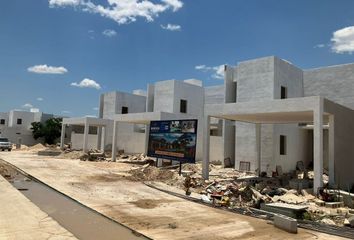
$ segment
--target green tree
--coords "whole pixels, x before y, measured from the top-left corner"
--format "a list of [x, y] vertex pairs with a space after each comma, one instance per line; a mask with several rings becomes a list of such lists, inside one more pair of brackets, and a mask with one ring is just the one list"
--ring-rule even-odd
[[58, 139], [61, 135], [61, 131], [62, 119], [60, 118], [51, 118], [47, 120], [46, 120], [44, 124], [43, 124], [39, 122], [35, 122], [31, 123], [32, 127], [31, 128], [34, 139], [43, 138], [45, 143], [50, 144], [54, 144], [56, 139]]

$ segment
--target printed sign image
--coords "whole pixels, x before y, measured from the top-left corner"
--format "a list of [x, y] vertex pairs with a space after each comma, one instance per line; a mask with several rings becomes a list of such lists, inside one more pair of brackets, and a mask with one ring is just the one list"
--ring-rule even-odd
[[150, 129], [148, 149], [148, 156], [168, 159], [175, 160], [183, 162], [195, 163], [196, 148], [197, 136], [197, 120], [173, 120], [171, 121], [167, 120], [165, 121], [152, 121], [150, 124]]

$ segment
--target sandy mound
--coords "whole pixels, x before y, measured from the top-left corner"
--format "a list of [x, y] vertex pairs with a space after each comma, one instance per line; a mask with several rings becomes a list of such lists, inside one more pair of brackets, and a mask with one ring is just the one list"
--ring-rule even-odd
[[71, 151], [69, 152], [64, 152], [60, 154], [60, 157], [68, 159], [79, 159], [83, 154], [83, 152], [81, 151]]
[[28, 148], [30, 150], [43, 150], [47, 148], [43, 145], [44, 144], [39, 143], [35, 145]]
[[162, 181], [166, 180], [170, 180], [174, 178], [175, 178], [176, 173], [172, 172], [173, 171], [167, 170], [159, 169], [153, 166], [149, 166], [141, 169], [136, 169], [129, 171], [133, 180], [140, 181], [154, 181], [158, 180]]

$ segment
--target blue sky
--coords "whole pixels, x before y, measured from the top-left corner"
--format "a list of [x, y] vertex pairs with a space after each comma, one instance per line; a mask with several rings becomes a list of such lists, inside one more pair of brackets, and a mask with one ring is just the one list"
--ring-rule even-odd
[[160, 80], [197, 78], [203, 80], [205, 86], [222, 84], [217, 67], [223, 64], [234, 65], [240, 61], [266, 56], [273, 55], [286, 59], [302, 69], [354, 62], [354, 1], [350, 0], [256, 0], [150, 0], [143, 3], [138, 0], [5, 0], [0, 2], [0, 111], [7, 111], [13, 109], [28, 109], [31, 105], [38, 108], [42, 111], [71, 116], [96, 115], [99, 95], [105, 92], [117, 90], [130, 92], [135, 89], [145, 89], [147, 84]]

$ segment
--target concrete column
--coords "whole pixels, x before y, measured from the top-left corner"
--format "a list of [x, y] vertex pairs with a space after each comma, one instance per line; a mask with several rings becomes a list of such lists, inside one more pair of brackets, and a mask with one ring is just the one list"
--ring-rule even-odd
[[65, 133], [65, 129], [66, 125], [64, 124], [62, 124], [61, 133], [60, 150], [61, 148], [63, 150], [64, 149], [64, 145]]
[[314, 193], [316, 194], [318, 190], [318, 188], [323, 186], [323, 100], [321, 97], [318, 105], [315, 109], [313, 119], [314, 117], [314, 187]]
[[328, 164], [329, 172], [329, 185], [332, 186], [335, 184], [335, 173], [334, 168], [335, 170], [334, 155], [334, 115], [330, 115], [329, 118], [329, 135], [328, 139], [329, 143], [328, 142], [329, 150], [328, 152], [329, 156], [329, 166]]
[[102, 135], [102, 126], [97, 126], [97, 149], [101, 149]]
[[89, 125], [87, 119], [85, 121], [84, 132], [83, 147], [83, 152], [87, 152], [88, 150], [88, 141]]
[[203, 152], [202, 171], [202, 177], [205, 179], [209, 179], [209, 166], [210, 148], [210, 116], [206, 116], [204, 117], [203, 132]]
[[116, 121], [114, 121], [113, 132], [112, 149], [112, 161], [116, 161], [117, 147], [117, 136], [118, 126], [118, 122]]
[[258, 176], [260, 175], [261, 171], [261, 125], [260, 123], [256, 123], [255, 125], [256, 137], [256, 146], [257, 160], [256, 167]]
[[149, 135], [150, 128], [150, 124], [146, 124], [145, 129], [145, 153], [147, 156], [148, 151]]
[[100, 149], [103, 153], [105, 151], [106, 139], [106, 126], [103, 126], [101, 129], [101, 136], [100, 141], [101, 139], [100, 143], [101, 143]]

